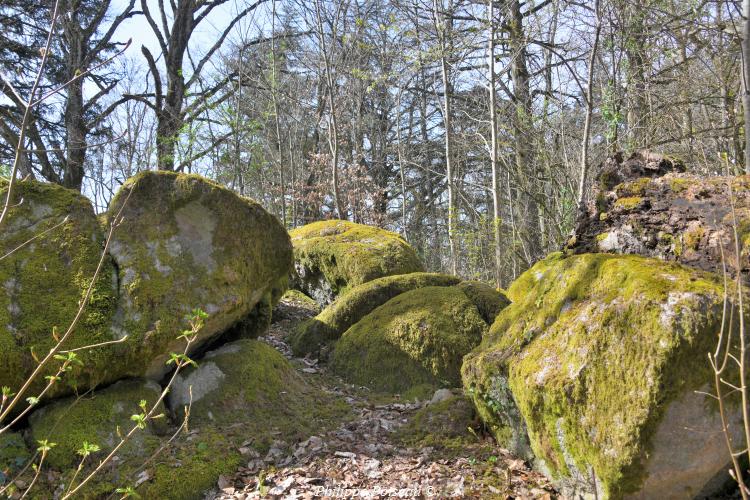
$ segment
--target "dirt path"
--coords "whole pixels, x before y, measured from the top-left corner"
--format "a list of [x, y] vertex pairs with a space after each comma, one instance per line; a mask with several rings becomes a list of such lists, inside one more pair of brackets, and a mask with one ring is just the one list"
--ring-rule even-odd
[[[302, 375], [312, 382], [341, 397], [352, 407], [352, 418], [334, 430], [292, 445], [280, 440], [274, 443], [266, 456], [260, 456], [249, 448], [242, 450], [249, 462], [233, 476], [220, 478], [217, 492], [207, 498], [220, 499], [289, 498], [475, 498], [555, 499], [554, 491], [543, 476], [530, 470], [526, 464], [498, 447], [477, 430], [467, 428], [476, 424], [468, 417], [472, 411], [463, 398], [455, 397], [429, 408], [429, 402], [406, 403], [369, 394], [365, 389], [351, 386], [332, 376], [314, 360], [294, 358], [283, 339], [294, 324], [309, 315], [309, 311], [281, 303], [280, 316], [263, 339], [291, 359]], [[435, 414], [436, 421], [430, 412], [439, 406], [446, 415]], [[447, 423], [454, 429], [447, 435], [440, 425]], [[439, 437], [430, 433], [433, 426], [442, 433]]]

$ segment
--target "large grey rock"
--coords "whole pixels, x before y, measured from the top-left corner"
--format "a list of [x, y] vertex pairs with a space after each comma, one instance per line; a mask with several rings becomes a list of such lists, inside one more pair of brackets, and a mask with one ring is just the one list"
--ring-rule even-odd
[[160, 378], [169, 368], [164, 364], [170, 352], [181, 352], [184, 342], [176, 339], [186, 325], [185, 318], [193, 309], [201, 309], [209, 315], [193, 348], [198, 349], [232, 327], [243, 329], [245, 334], [257, 335], [269, 322], [271, 309], [285, 289], [292, 266], [292, 250], [288, 234], [279, 221], [257, 204], [199, 176], [161, 172], [144, 172], [126, 182], [116, 196], [108, 212], [108, 221], [114, 221], [119, 213], [122, 220], [115, 231], [110, 250], [118, 270], [119, 302], [111, 334], [116, 338], [128, 335], [128, 358], [124, 362], [133, 364], [133, 373]]
[[[711, 397], [694, 391], [705, 391], [714, 378], [706, 354], [714, 351], [723, 311], [723, 282], [716, 276], [664, 261], [630, 255], [585, 254], [566, 257], [559, 252], [536, 264], [509, 287], [508, 294], [513, 303], [502, 311], [479, 347], [465, 357], [462, 373], [464, 384], [481, 416], [502, 446], [531, 459], [554, 480], [564, 495], [574, 498], [691, 498], [716, 491], [718, 475], [728, 480], [726, 473], [730, 460], [722, 437], [717, 404]], [[735, 398], [726, 400], [732, 435], [741, 436], [740, 410]]]

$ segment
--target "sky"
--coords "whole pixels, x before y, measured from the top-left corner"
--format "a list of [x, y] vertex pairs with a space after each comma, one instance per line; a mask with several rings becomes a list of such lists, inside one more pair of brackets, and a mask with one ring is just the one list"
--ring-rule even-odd
[[[191, 51], [195, 56], [201, 54], [211, 46], [231, 21], [236, 13], [244, 9], [251, 0], [229, 0], [225, 3], [214, 9], [208, 17], [198, 26], [191, 39]], [[161, 52], [156, 38], [143, 15], [139, 15], [125, 21], [116, 32], [115, 39], [119, 41], [125, 41], [132, 37], [132, 44], [126, 52], [126, 56], [142, 61], [141, 46], [145, 45], [156, 58]], [[235, 27], [235, 31], [244, 30], [254, 27], [256, 23], [264, 24], [263, 20], [268, 14], [268, 10], [262, 6], [256, 10], [257, 15], [249, 14], [246, 19]], [[112, 15], [118, 13], [127, 6], [128, 0], [113, 0], [111, 10]], [[147, 0], [149, 10], [158, 21], [159, 11], [158, 0]], [[141, 0], [136, 0], [135, 9], [141, 11]], [[167, 9], [170, 2], [164, 1]]]

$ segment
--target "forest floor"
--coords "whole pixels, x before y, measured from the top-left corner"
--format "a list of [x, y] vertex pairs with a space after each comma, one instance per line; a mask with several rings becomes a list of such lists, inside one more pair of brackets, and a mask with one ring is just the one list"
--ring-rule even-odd
[[[346, 401], [352, 408], [351, 417], [337, 428], [291, 446], [281, 440], [273, 445], [264, 458], [248, 448], [245, 452], [249, 463], [232, 477], [222, 476], [214, 493], [206, 497], [214, 499], [295, 498], [461, 498], [546, 499], [557, 498], [554, 490], [542, 475], [530, 469], [528, 464], [500, 448], [476, 426], [476, 430], [467, 429], [464, 437], [443, 442], [439, 439], [405, 440], [404, 429], [414, 428], [421, 409], [430, 402], [402, 402], [396, 398], [369, 393], [365, 388], [348, 385], [331, 374], [315, 360], [294, 358], [284, 339], [292, 327], [310, 315], [309, 311], [281, 302], [276, 321], [263, 339], [291, 360], [303, 377]], [[429, 430], [422, 430], [429, 438]]]

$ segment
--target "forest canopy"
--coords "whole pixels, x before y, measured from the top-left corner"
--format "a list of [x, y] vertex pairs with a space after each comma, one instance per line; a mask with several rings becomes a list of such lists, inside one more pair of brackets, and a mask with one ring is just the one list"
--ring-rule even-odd
[[[674, 155], [697, 174], [738, 173], [745, 166], [741, 6], [739, 0], [599, 0], [588, 2], [565, 0], [229, 0], [153, 2], [146, 0], [66, 0], [37, 2], [11, 0], [0, 6], [0, 67], [4, 97], [0, 105], [0, 164], [6, 177], [15, 164], [18, 174], [80, 190], [103, 212], [123, 181], [142, 170], [159, 169], [203, 174], [261, 203], [291, 228], [319, 219], [336, 218], [388, 227], [410, 240], [430, 270], [442, 270], [506, 285], [539, 258], [564, 243], [574, 225], [577, 206], [587, 200], [594, 167], [611, 152], [649, 149]], [[38, 104], [30, 110], [18, 160], [14, 160], [28, 92], [38, 74]]]

